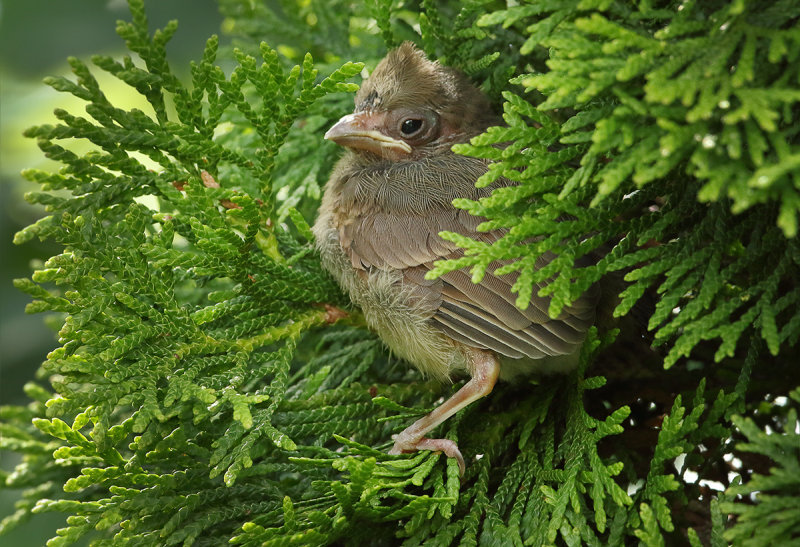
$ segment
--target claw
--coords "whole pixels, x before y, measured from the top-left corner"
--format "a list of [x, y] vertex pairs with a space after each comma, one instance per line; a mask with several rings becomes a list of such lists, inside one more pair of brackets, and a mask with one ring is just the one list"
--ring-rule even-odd
[[454, 441], [447, 439], [437, 439], [421, 438], [415, 441], [410, 439], [403, 438], [403, 433], [393, 436], [395, 443], [389, 454], [396, 455], [415, 452], [421, 450], [439, 451], [445, 454], [449, 458], [455, 458], [459, 468], [460, 475], [463, 476], [465, 472], [465, 463], [462, 455], [457, 445]]

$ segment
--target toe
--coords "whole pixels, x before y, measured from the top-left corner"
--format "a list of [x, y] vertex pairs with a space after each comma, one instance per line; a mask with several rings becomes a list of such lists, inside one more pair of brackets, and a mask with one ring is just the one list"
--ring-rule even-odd
[[465, 463], [462, 455], [455, 442], [447, 439], [432, 439], [422, 438], [417, 444], [417, 449], [421, 450], [442, 451], [447, 457], [456, 459], [459, 467], [460, 474], [463, 475], [465, 471]]
[[414, 441], [402, 440], [399, 435], [395, 437], [395, 444], [388, 454], [395, 455], [423, 450], [439, 451], [444, 453], [448, 457], [455, 458], [458, 464], [461, 476], [465, 471], [465, 463], [462, 455], [456, 443], [447, 439], [434, 439], [424, 438]]

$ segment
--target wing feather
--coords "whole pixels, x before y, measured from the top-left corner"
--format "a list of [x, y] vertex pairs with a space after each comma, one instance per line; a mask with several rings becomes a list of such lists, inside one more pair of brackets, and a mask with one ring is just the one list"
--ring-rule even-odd
[[[454, 208], [450, 203], [454, 196], [475, 199], [486, 196], [491, 189], [475, 189], [474, 180], [487, 168], [481, 161], [478, 169], [474, 159], [453, 156], [446, 160], [427, 164], [427, 170], [404, 165], [354, 181], [349, 191], [361, 204], [370, 203], [370, 207], [349, 208], [359, 213], [339, 225], [340, 242], [355, 268], [367, 270], [372, 268], [403, 270], [403, 282], [409, 285], [410, 295], [432, 309], [432, 319], [442, 331], [453, 339], [469, 346], [492, 350], [507, 357], [536, 359], [573, 353], [579, 348], [593, 320], [597, 296], [596, 288], [591, 289], [554, 319], [548, 316], [549, 298], [534, 295], [525, 311], [515, 307], [516, 295], [510, 291], [519, 274], [515, 272], [502, 276], [496, 275], [495, 270], [509, 261], [500, 261], [490, 264], [480, 285], [472, 283], [470, 275], [464, 271], [448, 272], [433, 282], [423, 278], [436, 260], [463, 257], [463, 250], [438, 236], [439, 231], [452, 231], [489, 243], [503, 237], [505, 231], [477, 232], [478, 225], [485, 220]], [[509, 185], [510, 181], [501, 178], [493, 187]], [[543, 266], [552, 260], [552, 256], [545, 255], [541, 260]], [[469, 161], [469, 169], [462, 169], [462, 161]]]

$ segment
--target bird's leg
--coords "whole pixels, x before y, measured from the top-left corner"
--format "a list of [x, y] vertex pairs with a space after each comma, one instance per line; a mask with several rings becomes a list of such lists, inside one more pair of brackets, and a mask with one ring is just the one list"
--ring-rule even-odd
[[471, 403], [487, 395], [492, 391], [500, 372], [500, 363], [495, 355], [481, 350], [473, 350], [471, 353], [473, 370], [471, 379], [450, 398], [424, 417], [418, 420], [401, 432], [393, 437], [395, 443], [389, 454], [400, 454], [421, 450], [442, 451], [449, 457], [456, 458], [462, 475], [465, 469], [464, 460], [457, 446], [453, 441], [446, 439], [431, 439], [423, 436], [454, 414]]

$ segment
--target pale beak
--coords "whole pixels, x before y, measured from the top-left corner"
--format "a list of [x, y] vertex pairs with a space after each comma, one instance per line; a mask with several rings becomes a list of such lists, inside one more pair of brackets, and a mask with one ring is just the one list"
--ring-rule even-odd
[[392, 138], [381, 131], [386, 123], [386, 112], [360, 112], [343, 116], [339, 121], [326, 132], [324, 138], [332, 141], [341, 146], [368, 151], [385, 158], [394, 159], [400, 159], [412, 152], [412, 148], [406, 142]]

